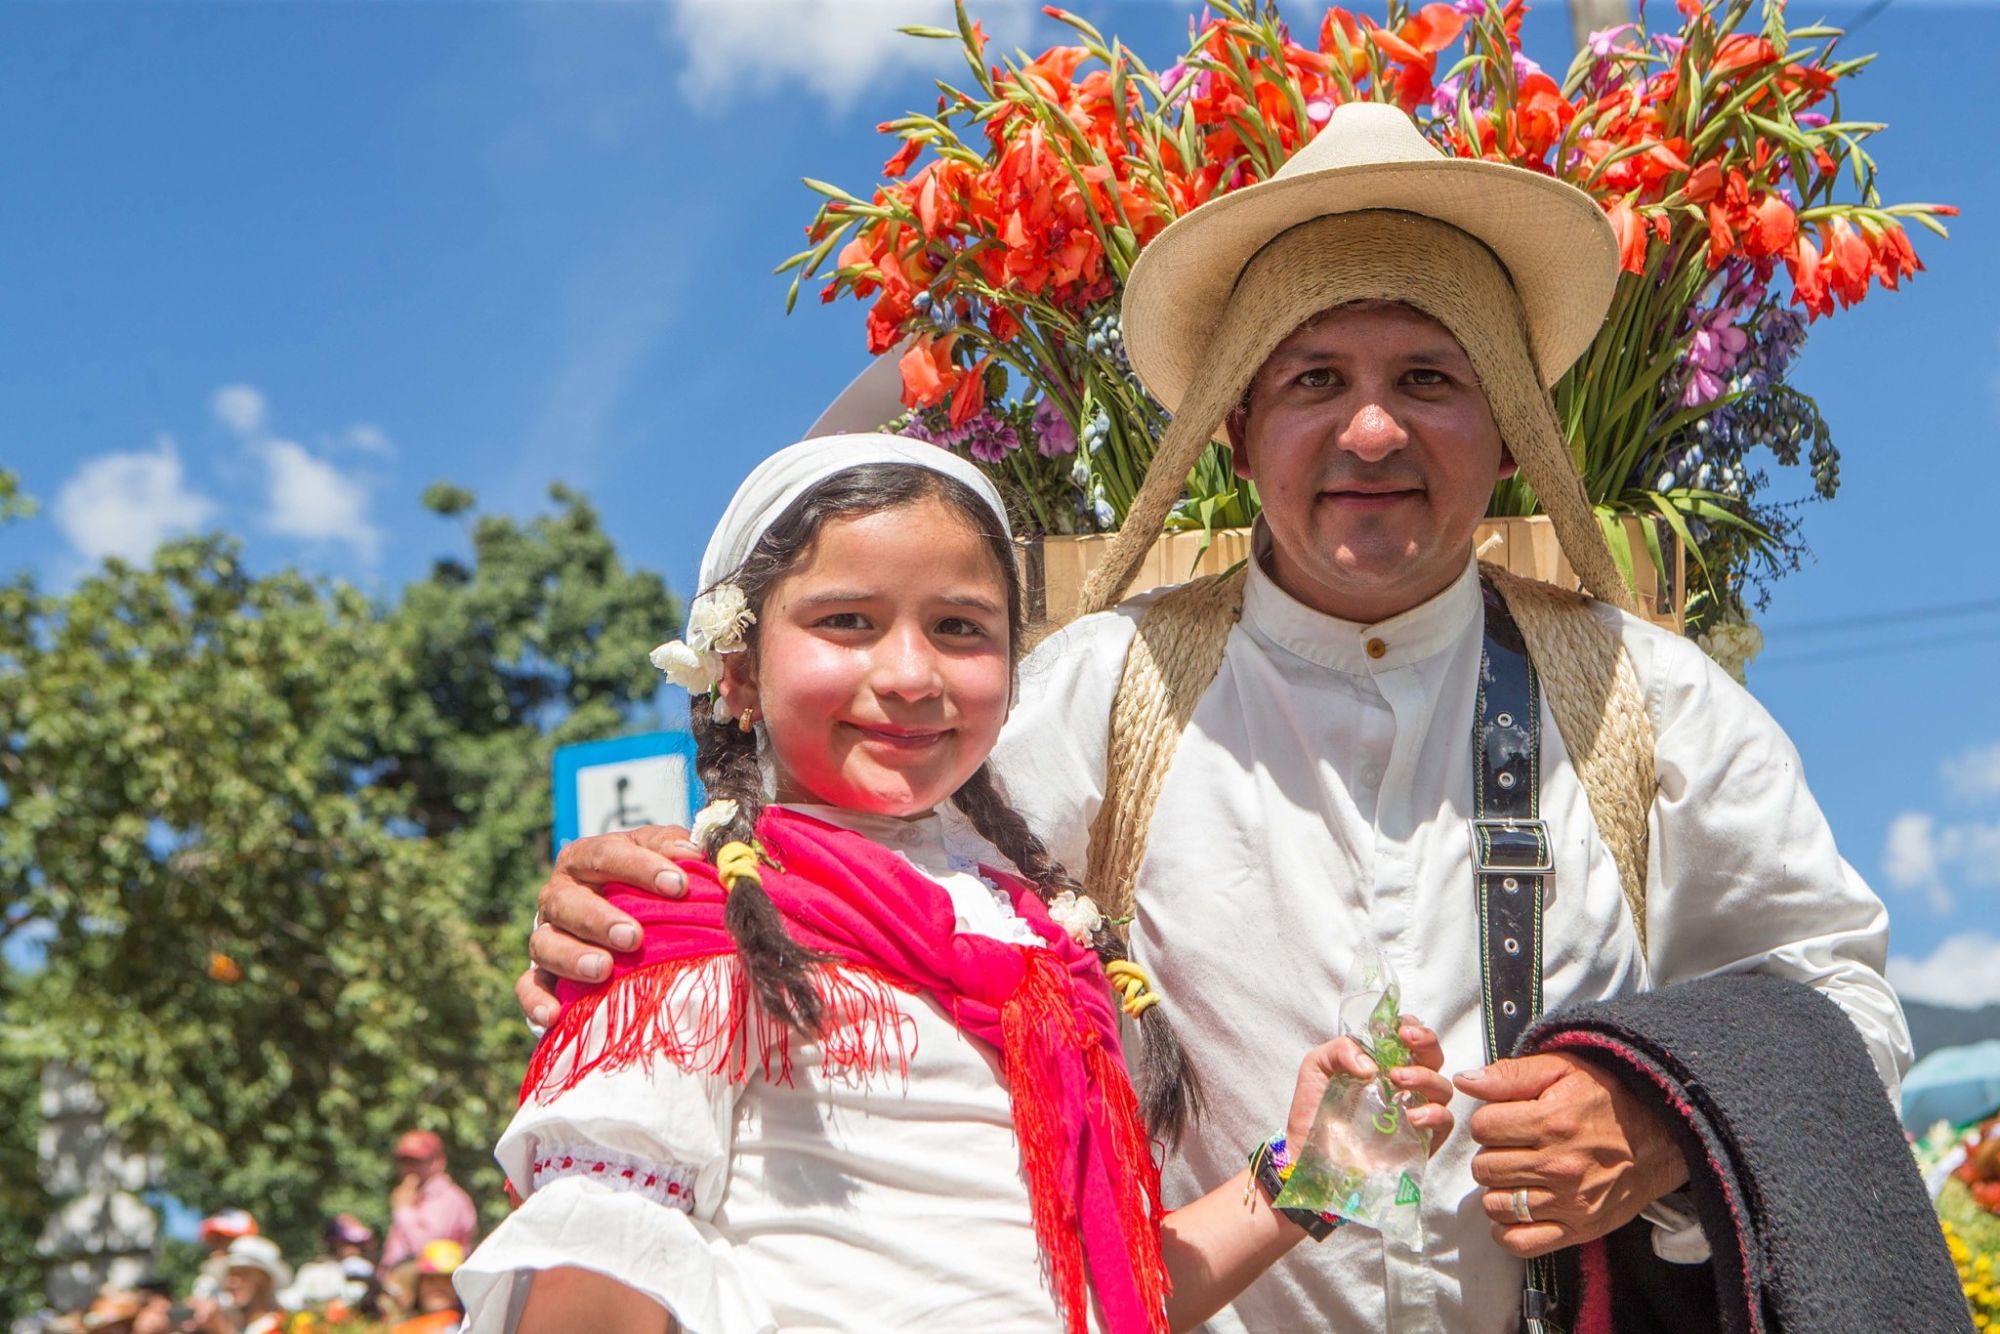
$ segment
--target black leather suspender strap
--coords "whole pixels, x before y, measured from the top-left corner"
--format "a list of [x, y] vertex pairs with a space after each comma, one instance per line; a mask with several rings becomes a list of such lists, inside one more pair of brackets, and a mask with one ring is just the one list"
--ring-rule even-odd
[[[1552, 844], [1540, 811], [1541, 699], [1538, 678], [1519, 629], [1503, 599], [1491, 585], [1483, 582], [1484, 636], [1474, 723], [1474, 814], [1470, 827], [1481, 952], [1482, 1013], [1488, 1061], [1510, 1056], [1521, 1034], [1542, 1011], [1542, 934], [1545, 891], [1553, 873]], [[1529, 1334], [1561, 1334], [1554, 1265], [1546, 1258], [1529, 1262], [1522, 1300], [1523, 1329]]]

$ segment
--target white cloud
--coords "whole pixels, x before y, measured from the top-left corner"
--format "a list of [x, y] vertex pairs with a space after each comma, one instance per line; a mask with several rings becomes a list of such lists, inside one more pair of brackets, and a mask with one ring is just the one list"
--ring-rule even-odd
[[1935, 910], [1948, 913], [1953, 905], [1951, 884], [1980, 888], [2000, 887], [2000, 821], [1973, 820], [1942, 822], [1928, 813], [1902, 812], [1890, 822], [1881, 867], [1890, 884], [1903, 892], [1922, 892]]
[[2000, 741], [1972, 748], [1945, 762], [1941, 771], [1947, 783], [1959, 797], [1969, 800], [2000, 797]]
[[268, 412], [267, 400], [261, 391], [249, 384], [233, 384], [219, 387], [211, 397], [211, 410], [216, 419], [241, 438], [249, 439], [261, 436], [265, 429]]
[[267, 470], [267, 526], [273, 533], [305, 540], [342, 542], [351, 546], [365, 559], [373, 560], [379, 550], [381, 534], [368, 520], [369, 495], [364, 484], [290, 440], [273, 440], [258, 448]]
[[395, 446], [387, 434], [379, 427], [370, 423], [357, 423], [347, 428], [342, 437], [345, 444], [362, 452], [388, 457], [395, 456]]
[[58, 526], [76, 551], [91, 563], [114, 556], [135, 562], [146, 560], [166, 537], [202, 526], [215, 512], [215, 502], [190, 488], [172, 438], [161, 436], [155, 451], [111, 454], [88, 461], [59, 491], [52, 509]]
[[[745, 92], [803, 88], [838, 110], [846, 110], [871, 82], [903, 69], [965, 70], [957, 43], [911, 37], [896, 30], [903, 25], [923, 25], [952, 30], [956, 23], [950, 0], [670, 0], [665, 32], [686, 58], [679, 85], [685, 98], [696, 107], [726, 111], [730, 103]], [[1035, 10], [1021, 0], [982, 4], [980, 18], [990, 39], [1004, 49], [1026, 36]]]
[[1973, 1008], [2000, 1001], [2000, 939], [1979, 931], [1969, 931], [1946, 938], [1927, 958], [1917, 959], [1893, 954], [1887, 963], [1886, 976], [1894, 988], [1905, 999], [1937, 1004]]

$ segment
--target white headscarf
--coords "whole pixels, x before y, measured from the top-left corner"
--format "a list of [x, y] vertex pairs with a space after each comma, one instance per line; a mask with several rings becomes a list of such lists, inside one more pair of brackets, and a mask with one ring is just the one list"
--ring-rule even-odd
[[970, 487], [991, 511], [1002, 533], [1011, 535], [1003, 502], [994, 485], [974, 464], [937, 445], [909, 438], [877, 433], [854, 433], [811, 438], [778, 451], [759, 464], [737, 489], [709, 541], [699, 569], [698, 591], [707, 591], [741, 565], [760, 538], [800, 495], [816, 484], [852, 468], [873, 464], [912, 464], [955, 479]]

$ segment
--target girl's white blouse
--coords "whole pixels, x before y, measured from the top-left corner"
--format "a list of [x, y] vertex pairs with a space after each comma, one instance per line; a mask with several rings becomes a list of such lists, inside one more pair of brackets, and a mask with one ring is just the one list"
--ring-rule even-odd
[[[589, 1077], [549, 1102], [520, 1108], [495, 1153], [523, 1202], [470, 1256], [455, 1280], [468, 1309], [464, 1329], [484, 1334], [511, 1329], [535, 1270], [572, 1266], [601, 1272], [651, 1297], [698, 1334], [746, 1334], [760, 1330], [1060, 1329], [1059, 1308], [1044, 1285], [1005, 1085], [994, 1055], [958, 1030], [935, 1001], [896, 991], [915, 1038], [907, 1079], [894, 1073], [855, 1085], [824, 1077], [820, 1048], [793, 1035], [791, 1083], [690, 1074], [667, 1062]], [[904, 822], [815, 807], [796, 807], [894, 847], [951, 894], [961, 930], [1032, 944], [1036, 939], [1005, 897], [976, 877], [977, 865], [1009, 865], [954, 812]], [[738, 969], [731, 955], [708, 968]]]

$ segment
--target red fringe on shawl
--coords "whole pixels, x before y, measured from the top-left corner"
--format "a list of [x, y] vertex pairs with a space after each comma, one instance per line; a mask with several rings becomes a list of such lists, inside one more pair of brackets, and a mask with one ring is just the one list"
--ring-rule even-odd
[[[523, 1081], [519, 1100], [547, 1102], [598, 1070], [617, 1071], [663, 1058], [688, 1073], [725, 1074], [732, 1082], [744, 1082], [754, 1065], [769, 1079], [788, 1083], [791, 1077], [790, 1028], [751, 1004], [748, 981], [731, 956], [721, 954], [664, 961], [626, 974], [568, 1004], [537, 1046]], [[855, 1078], [892, 1071], [906, 1078], [914, 1041], [913, 1022], [902, 1013], [892, 992], [911, 990], [870, 966], [846, 963], [814, 966], [814, 985], [822, 1003], [821, 1067], [829, 1078]], [[603, 1033], [591, 1031], [601, 1015]]]
[[1098, 1038], [1080, 1026], [1068, 996], [1064, 966], [1047, 951], [1033, 950], [1025, 954], [1026, 972], [1019, 987], [1002, 1008], [1002, 1033], [1013, 1117], [1029, 1187], [1031, 1217], [1071, 1334], [1087, 1334], [1089, 1309], [1082, 1237], [1072, 1187], [1062, 1179], [1062, 1147], [1066, 1138], [1054, 1072], [1035, 1056], [1049, 1050], [1034, 1040], [1037, 1028], [1055, 1037], [1052, 1047], [1082, 1049], [1088, 1071], [1105, 1099], [1114, 1155], [1122, 1169], [1118, 1222], [1152, 1328], [1165, 1332], [1165, 1297], [1169, 1286], [1159, 1246], [1161, 1212], [1158, 1178], [1129, 1079]]

